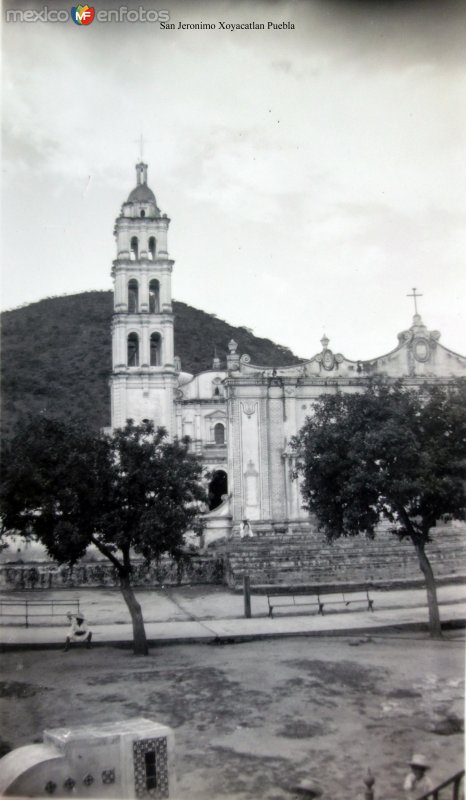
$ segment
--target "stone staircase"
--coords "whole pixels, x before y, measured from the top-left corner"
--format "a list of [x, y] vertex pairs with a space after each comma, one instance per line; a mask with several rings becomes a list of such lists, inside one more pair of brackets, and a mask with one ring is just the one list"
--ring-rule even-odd
[[[224, 563], [224, 580], [230, 588], [237, 589], [241, 588], [244, 574], [250, 576], [252, 586], [265, 584], [286, 585], [327, 583], [372, 582], [393, 584], [397, 582], [401, 584], [423, 582], [423, 578], [413, 546], [409, 541], [400, 541], [383, 528], [372, 541], [362, 536], [337, 540], [332, 544], [328, 543], [323, 535], [309, 526], [304, 525], [292, 530], [273, 530], [269, 527], [256, 530], [254, 538], [241, 540], [238, 535], [222, 546], [217, 547], [217, 553], [222, 555]], [[427, 552], [437, 579], [448, 578], [459, 580], [466, 575], [466, 526], [448, 525], [434, 530]]]

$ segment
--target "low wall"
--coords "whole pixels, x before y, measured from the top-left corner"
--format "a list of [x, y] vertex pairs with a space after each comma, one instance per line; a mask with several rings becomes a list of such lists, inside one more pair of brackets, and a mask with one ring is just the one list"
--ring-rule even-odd
[[[332, 544], [327, 543], [323, 535], [315, 531], [271, 532], [267, 535], [258, 531], [254, 538], [241, 540], [237, 537], [213, 547], [203, 554], [194, 552], [178, 565], [167, 555], [149, 567], [141, 560], [133, 560], [133, 585], [137, 587], [154, 587], [164, 585], [197, 584], [223, 584], [233, 588], [242, 585], [243, 575], [249, 575], [253, 584], [293, 584], [328, 582], [411, 580], [422, 577], [414, 548], [409, 541], [398, 542], [397, 538], [382, 532], [373, 540], [357, 537], [338, 540]], [[80, 562], [72, 568], [47, 560], [26, 559], [0, 563], [0, 589], [31, 590], [85, 587], [114, 587], [119, 585], [118, 574], [109, 561], [95, 558]], [[450, 525], [434, 529], [427, 551], [436, 578], [466, 576], [466, 525]]]
[[[31, 590], [82, 587], [99, 587], [104, 586], [113, 587], [119, 585], [118, 574], [114, 567], [108, 561], [82, 562], [72, 568], [49, 561], [23, 563], [6, 563], [0, 566], [0, 588], [19, 590]], [[133, 561], [133, 586], [177, 585], [182, 584], [223, 584], [223, 562], [221, 557], [208, 555], [204, 556], [195, 554], [177, 565], [170, 557], [164, 557], [158, 562], [148, 566], [142, 561]]]

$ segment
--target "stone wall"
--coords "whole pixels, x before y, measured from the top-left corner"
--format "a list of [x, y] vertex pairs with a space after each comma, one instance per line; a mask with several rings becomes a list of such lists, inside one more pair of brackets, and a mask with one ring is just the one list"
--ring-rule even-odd
[[[244, 574], [250, 575], [252, 584], [282, 584], [286, 585], [323, 583], [419, 581], [422, 577], [414, 548], [408, 540], [402, 542], [382, 529], [372, 541], [362, 536], [339, 540], [329, 545], [323, 535], [303, 524], [291, 529], [276, 525], [253, 523], [254, 538], [241, 541], [236, 533], [233, 539], [214, 542], [207, 553], [190, 555], [179, 566], [168, 556], [148, 567], [143, 561], [134, 561], [133, 584], [140, 587], [187, 584], [225, 584], [232, 588], [241, 587]], [[73, 568], [48, 561], [9, 562], [0, 565], [0, 588], [20, 590], [52, 589], [81, 587], [118, 586], [118, 576], [109, 561], [82, 561]], [[466, 526], [458, 524], [435, 528], [427, 552], [436, 578], [455, 578], [466, 577]]]
[[[0, 566], [0, 587], [17, 590], [51, 589], [81, 587], [119, 586], [117, 571], [106, 561], [82, 562], [72, 568], [49, 561], [22, 563], [7, 563]], [[211, 555], [193, 555], [178, 565], [170, 557], [165, 557], [148, 567], [143, 561], [134, 561], [133, 586], [150, 586], [188, 584], [221, 584], [223, 580], [223, 562], [221, 556]]]
[[[410, 582], [423, 580], [414, 546], [408, 540], [400, 541], [386, 530], [381, 530], [372, 541], [362, 536], [337, 540], [332, 544], [327, 542], [323, 534], [311, 529], [304, 531], [304, 526], [293, 531], [284, 529], [266, 532], [257, 524], [252, 526], [256, 534], [255, 538], [242, 540], [236, 539], [229, 544], [225, 556], [224, 580], [232, 588], [240, 588], [244, 574], [250, 575], [252, 585], [263, 584], [293, 585], [302, 584], [360, 582]], [[464, 525], [450, 525], [433, 530], [431, 543], [425, 548], [436, 578], [457, 578], [466, 576], [466, 545]]]

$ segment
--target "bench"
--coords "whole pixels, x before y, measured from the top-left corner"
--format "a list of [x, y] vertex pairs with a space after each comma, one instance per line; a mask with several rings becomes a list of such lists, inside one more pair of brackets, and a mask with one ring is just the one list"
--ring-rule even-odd
[[273, 618], [274, 609], [283, 608], [316, 607], [319, 614], [324, 615], [324, 608], [329, 606], [340, 605], [347, 607], [353, 604], [363, 604], [367, 606], [367, 610], [373, 611], [374, 600], [370, 596], [368, 586], [339, 586], [320, 586], [304, 588], [286, 589], [282, 587], [270, 587], [265, 590], [269, 609], [268, 616]]
[[20, 617], [24, 619], [26, 628], [38, 618], [40, 624], [44, 617], [65, 617], [73, 610], [75, 614], [80, 612], [80, 602], [78, 598], [67, 600], [50, 600], [46, 601], [26, 600], [6, 600], [0, 599], [0, 619], [2, 623], [4, 617]]

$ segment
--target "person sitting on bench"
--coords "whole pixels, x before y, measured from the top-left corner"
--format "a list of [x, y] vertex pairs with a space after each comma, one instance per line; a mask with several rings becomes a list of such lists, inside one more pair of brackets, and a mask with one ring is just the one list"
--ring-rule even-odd
[[92, 633], [88, 626], [82, 613], [78, 612], [74, 617], [70, 613], [67, 615], [70, 622], [70, 627], [66, 637], [65, 647], [63, 651], [67, 652], [70, 648], [71, 641], [78, 642], [76, 641], [86, 642], [86, 646], [89, 650], [92, 637]]

